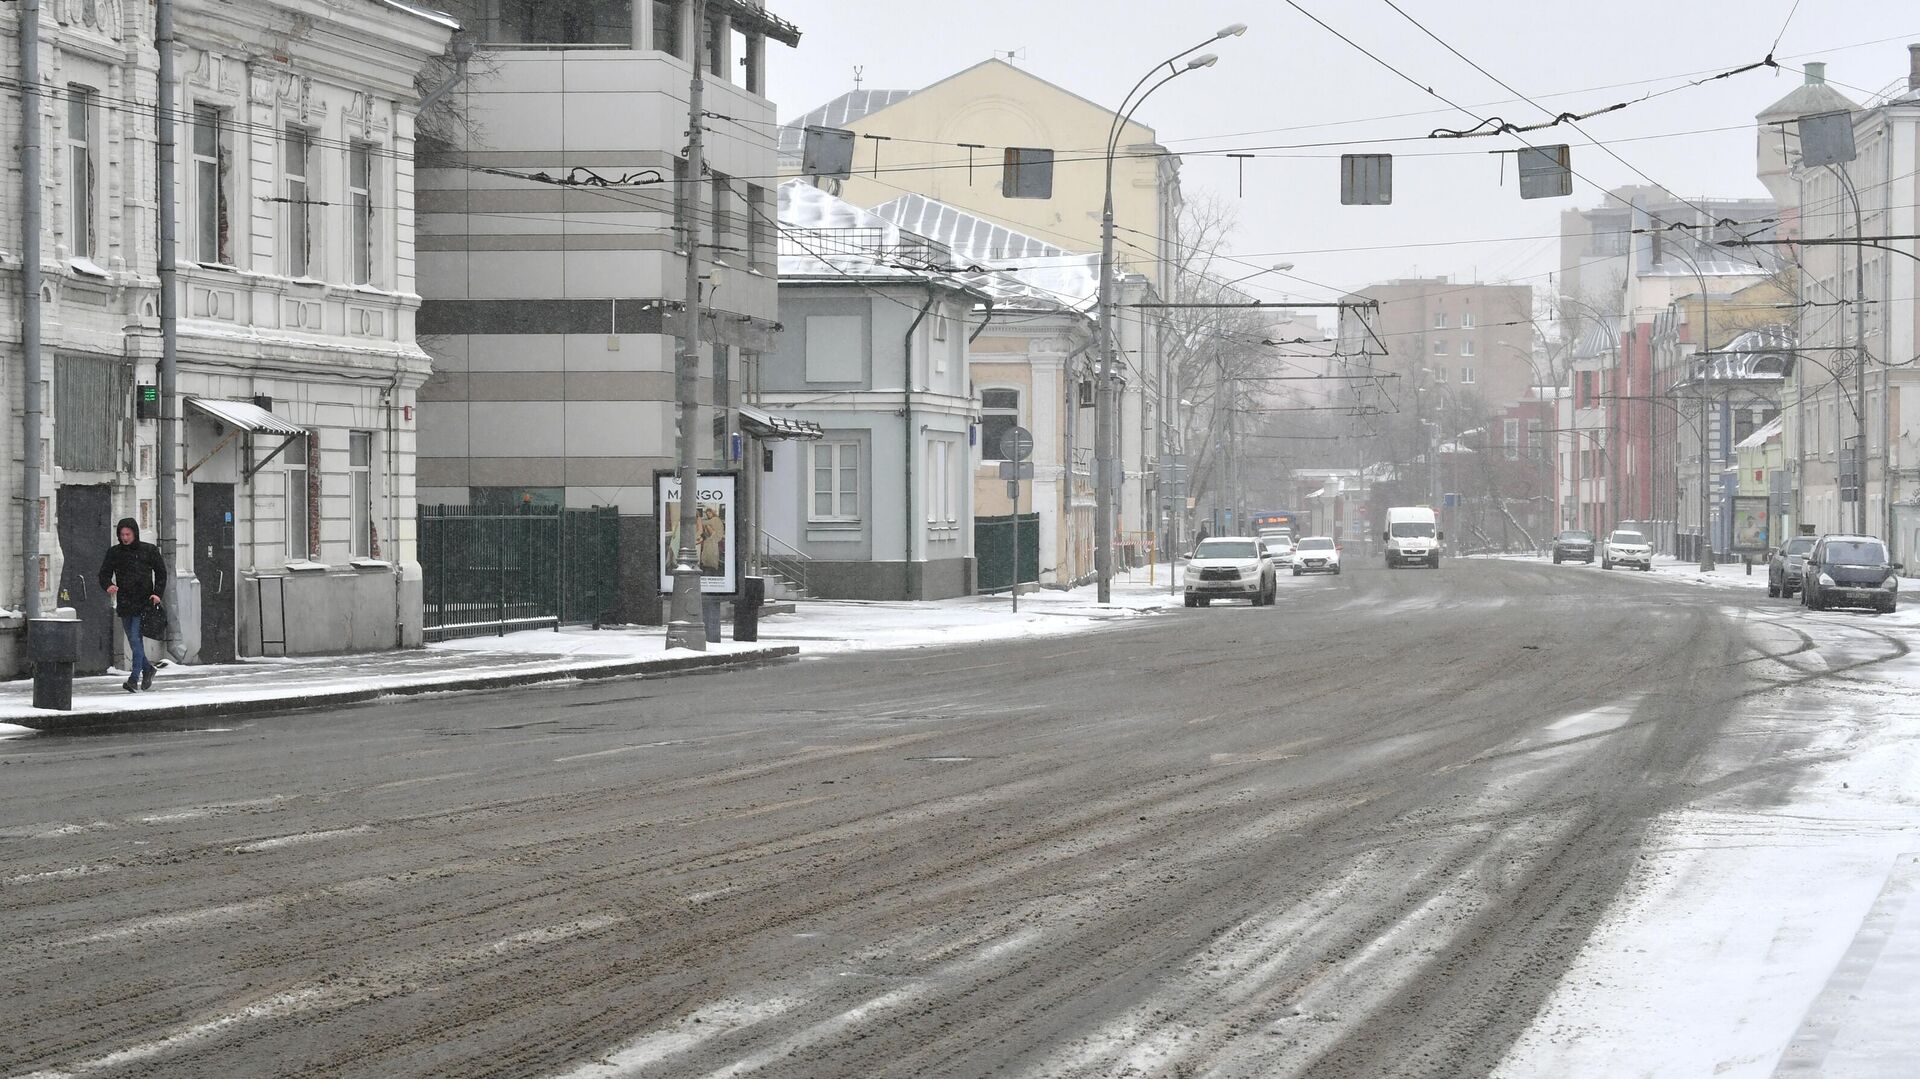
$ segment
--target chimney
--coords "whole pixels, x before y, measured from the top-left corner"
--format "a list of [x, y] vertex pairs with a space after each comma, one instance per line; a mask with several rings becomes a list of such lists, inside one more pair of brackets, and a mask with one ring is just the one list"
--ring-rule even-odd
[[1920, 42], [1908, 45], [1910, 56], [1910, 72], [1908, 78], [1908, 90], [1920, 90]]
[[1805, 84], [1809, 86], [1825, 84], [1826, 62], [1812, 61], [1805, 64]]

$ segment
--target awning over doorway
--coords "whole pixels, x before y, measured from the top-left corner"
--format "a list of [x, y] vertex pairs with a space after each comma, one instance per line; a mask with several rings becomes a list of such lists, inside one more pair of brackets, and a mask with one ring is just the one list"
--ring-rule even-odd
[[740, 405], [737, 410], [739, 414], [742, 428], [754, 437], [766, 440], [782, 439], [815, 440], [822, 438], [824, 434], [822, 427], [816, 423], [746, 405]]
[[[307, 429], [294, 424], [251, 402], [193, 397], [185, 399], [189, 408], [217, 421], [230, 429], [214, 448], [185, 470], [182, 478], [188, 478], [236, 438], [243, 435], [264, 434], [277, 436], [282, 440], [263, 460], [252, 462], [243, 458], [242, 467], [243, 475], [249, 479], [302, 436], [308, 434]], [[250, 439], [242, 445], [250, 451], [252, 443]]]
[[185, 400], [189, 408], [202, 413], [228, 426], [247, 432], [279, 434], [284, 437], [295, 437], [308, 433], [304, 429], [250, 402], [189, 397]]

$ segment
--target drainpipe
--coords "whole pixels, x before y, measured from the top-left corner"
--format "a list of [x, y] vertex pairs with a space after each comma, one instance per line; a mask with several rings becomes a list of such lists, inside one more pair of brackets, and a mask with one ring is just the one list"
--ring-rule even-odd
[[913, 337], [937, 301], [936, 286], [929, 280], [927, 287], [927, 300], [903, 336], [903, 440], [905, 511], [904, 534], [904, 574], [907, 598], [917, 598], [919, 579], [913, 568], [913, 557], [915, 530], [914, 507], [915, 476], [914, 471], [913, 384]]
[[[992, 321], [994, 310], [993, 299], [990, 295], [983, 297], [984, 314], [979, 326], [966, 338], [969, 346], [985, 331]], [[973, 550], [972, 533], [970, 527], [965, 533], [964, 553], [977, 556], [977, 551]], [[1016, 499], [1014, 507], [1014, 526], [1017, 545], [1018, 527], [1018, 504]], [[977, 588], [977, 561], [976, 563], [976, 579], [968, 582], [968, 589]], [[967, 478], [967, 482], [971, 483], [971, 469], [963, 469], [963, 473]], [[1014, 593], [1017, 598], [1017, 579], [1014, 583]], [[1014, 573], [1017, 578], [1018, 568], [1017, 558]], [[970, 361], [962, 369], [970, 369]], [[967, 383], [971, 384], [970, 375]]]
[[[177, 85], [174, 24], [174, 0], [155, 0], [155, 39], [158, 63], [155, 111], [157, 140], [158, 252], [159, 310], [162, 351], [158, 373], [161, 413], [159, 428], [156, 494], [158, 545], [175, 580], [191, 573], [182, 565], [176, 541], [177, 515], [175, 506], [179, 404], [177, 394], [177, 200], [175, 178]], [[167, 639], [170, 646], [180, 641], [180, 618], [168, 619]]]
[[22, 211], [21, 330], [24, 384], [22, 557], [24, 608], [28, 619], [41, 617], [42, 611], [39, 575], [43, 454], [42, 444], [43, 401], [41, 351], [41, 303], [42, 189], [40, 97], [40, 0], [22, 0], [19, 36], [22, 118], [21, 161], [23, 181]]
[[394, 649], [404, 647], [404, 619], [402, 615], [403, 574], [398, 543], [398, 491], [395, 411], [398, 407], [398, 397], [403, 375], [396, 370], [390, 389], [383, 391], [385, 419], [386, 460], [385, 479], [388, 531], [388, 549], [383, 552], [389, 564], [394, 588]]

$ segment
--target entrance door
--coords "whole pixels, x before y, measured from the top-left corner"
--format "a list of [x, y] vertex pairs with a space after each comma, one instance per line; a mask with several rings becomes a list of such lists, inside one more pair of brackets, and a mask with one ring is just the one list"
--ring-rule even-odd
[[56, 495], [58, 538], [63, 560], [56, 603], [75, 608], [81, 621], [79, 656], [75, 668], [75, 674], [102, 674], [110, 665], [117, 623], [112, 600], [98, 584], [97, 575], [109, 545], [118, 541], [112, 530], [111, 495], [109, 486], [59, 486]]
[[236, 660], [236, 637], [235, 630], [237, 585], [235, 575], [234, 485], [229, 483], [194, 483], [193, 487], [194, 509], [194, 544], [195, 570], [201, 589], [201, 607], [199, 661], [203, 663], [228, 663]]

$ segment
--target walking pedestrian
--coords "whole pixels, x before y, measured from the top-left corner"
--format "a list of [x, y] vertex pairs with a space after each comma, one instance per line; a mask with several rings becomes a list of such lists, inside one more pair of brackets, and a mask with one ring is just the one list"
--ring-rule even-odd
[[143, 621], [154, 621], [164, 626], [164, 614], [159, 612], [167, 578], [167, 569], [161, 552], [155, 545], [141, 541], [137, 522], [132, 518], [123, 518], [116, 527], [118, 542], [109, 548], [99, 572], [99, 584], [112, 597], [127, 638], [130, 656], [130, 674], [123, 687], [129, 692], [151, 689], [156, 669], [144, 653]]

